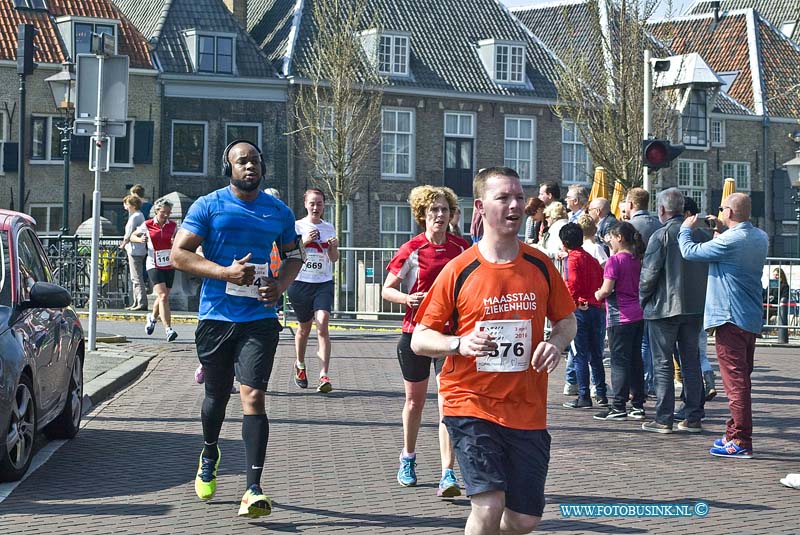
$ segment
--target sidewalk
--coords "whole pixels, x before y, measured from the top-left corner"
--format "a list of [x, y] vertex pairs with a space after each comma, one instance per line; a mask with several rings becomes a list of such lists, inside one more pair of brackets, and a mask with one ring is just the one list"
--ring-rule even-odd
[[[87, 352], [84, 364], [84, 394], [83, 409], [84, 415], [95, 406], [118, 391], [138, 377], [146, 368], [148, 364], [157, 354], [154, 350], [136, 344], [124, 343], [124, 336], [121, 342], [115, 343], [102, 342], [98, 341], [96, 350]], [[98, 339], [112, 340], [115, 336], [102, 333], [98, 333]]]

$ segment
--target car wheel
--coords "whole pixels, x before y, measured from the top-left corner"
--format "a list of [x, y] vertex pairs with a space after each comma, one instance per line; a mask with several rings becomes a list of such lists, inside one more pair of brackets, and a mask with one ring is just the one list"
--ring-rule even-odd
[[37, 422], [36, 405], [31, 380], [26, 375], [22, 375], [16, 388], [15, 394], [11, 404], [11, 411], [9, 427], [6, 431], [4, 443], [0, 443], [0, 481], [17, 481], [25, 474], [32, 460]]
[[82, 415], [83, 385], [83, 373], [82, 360], [80, 355], [76, 355], [73, 365], [69, 382], [67, 398], [63, 410], [56, 419], [45, 427], [45, 434], [50, 438], [71, 439], [78, 433]]

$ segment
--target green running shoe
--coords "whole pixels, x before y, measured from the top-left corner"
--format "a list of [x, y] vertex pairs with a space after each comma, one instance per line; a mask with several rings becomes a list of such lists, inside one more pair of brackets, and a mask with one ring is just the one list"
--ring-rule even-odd
[[253, 484], [244, 494], [241, 500], [238, 516], [252, 518], [257, 518], [271, 514], [272, 508], [272, 503], [269, 497], [266, 496], [257, 484]]
[[221, 458], [221, 453], [217, 445], [218, 456], [216, 460], [203, 457], [201, 453], [198, 470], [195, 481], [195, 490], [198, 497], [202, 500], [209, 500], [214, 496], [216, 488], [216, 477], [217, 471]]

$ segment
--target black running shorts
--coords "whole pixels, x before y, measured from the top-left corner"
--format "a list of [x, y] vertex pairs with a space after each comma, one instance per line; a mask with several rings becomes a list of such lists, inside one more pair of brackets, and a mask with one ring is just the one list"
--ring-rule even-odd
[[444, 416], [443, 421], [449, 432], [465, 484], [466, 495], [470, 496], [491, 491], [505, 491], [506, 507], [520, 514], [542, 517], [545, 501], [544, 490], [550, 455], [550, 436], [547, 430], [523, 430], [508, 428], [480, 418]]
[[311, 321], [314, 317], [314, 312], [320, 310], [331, 312], [333, 304], [334, 289], [333, 280], [325, 282], [317, 283], [312, 283], [300, 281], [294, 281], [286, 291], [297, 319], [301, 323], [305, 323]]
[[402, 333], [397, 345], [397, 355], [398, 359], [404, 379], [409, 382], [419, 382], [429, 379], [431, 363], [433, 363], [436, 376], [441, 372], [445, 358], [432, 358], [415, 354], [411, 349], [410, 344], [412, 333]]
[[172, 288], [173, 285], [175, 272], [174, 269], [154, 269], [156, 268], [147, 270], [148, 279], [153, 286], [160, 283], [165, 283], [167, 288]]
[[237, 323], [215, 320], [199, 320], [195, 335], [198, 358], [204, 369], [206, 391], [212, 393], [230, 391], [235, 374], [241, 384], [257, 389], [266, 391], [272, 369], [280, 332], [282, 327], [276, 318], [267, 318], [249, 322]]

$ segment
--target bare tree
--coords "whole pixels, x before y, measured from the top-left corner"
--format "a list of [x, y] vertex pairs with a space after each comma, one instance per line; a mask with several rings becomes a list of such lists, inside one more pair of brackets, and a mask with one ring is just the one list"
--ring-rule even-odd
[[[664, 46], [652, 38], [646, 31], [645, 24], [659, 5], [660, 0], [591, 0], [588, 4], [590, 24], [589, 28], [577, 28], [569, 17], [564, 16], [564, 31], [570, 33], [572, 44], [560, 53], [565, 69], [557, 84], [560, 104], [554, 107], [554, 111], [561, 119], [574, 121], [595, 165], [603, 166], [612, 182], [619, 180], [625, 189], [642, 185], [641, 143], [644, 138], [643, 125], [644, 83], [644, 51], [649, 48], [655, 56], [669, 55]], [[672, 109], [673, 92], [652, 92], [651, 136], [671, 138], [669, 134], [675, 132], [675, 113]], [[667, 13], [672, 12], [670, 0]]]
[[379, 88], [380, 82], [372, 58], [376, 54], [368, 54], [370, 41], [365, 32], [378, 32], [377, 19], [368, 8], [369, 0], [313, 0], [312, 36], [309, 50], [296, 68], [300, 79], [293, 89], [295, 129], [292, 133], [298, 135], [303, 156], [313, 171], [312, 181], [325, 190], [334, 203], [334, 225], [341, 240], [343, 210], [346, 202], [357, 189], [367, 158], [374, 157], [380, 125], [381, 92]]

